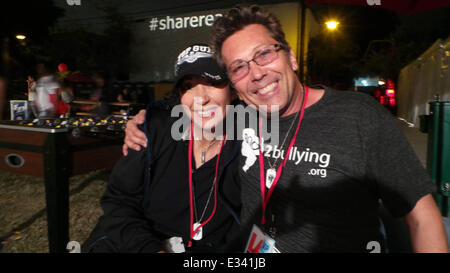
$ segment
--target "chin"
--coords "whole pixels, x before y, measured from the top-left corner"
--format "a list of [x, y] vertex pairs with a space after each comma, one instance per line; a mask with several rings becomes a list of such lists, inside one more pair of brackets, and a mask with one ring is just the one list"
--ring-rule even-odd
[[278, 112], [285, 107], [285, 104], [281, 103], [277, 100], [275, 101], [272, 100], [268, 101], [263, 101], [258, 103], [258, 109], [261, 109], [261, 106], [266, 106], [267, 112]]

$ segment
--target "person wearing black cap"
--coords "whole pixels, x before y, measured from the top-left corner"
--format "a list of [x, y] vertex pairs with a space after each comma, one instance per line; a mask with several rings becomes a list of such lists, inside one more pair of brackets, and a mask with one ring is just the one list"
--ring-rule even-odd
[[171, 109], [163, 106], [156, 106], [148, 109], [144, 129], [147, 136], [147, 148], [140, 151], [129, 150], [127, 156], [120, 159], [113, 170], [105, 193], [100, 202], [104, 212], [90, 236], [82, 247], [82, 252], [215, 252], [228, 251], [227, 244], [229, 237], [237, 226], [240, 203], [240, 195], [235, 164], [239, 148], [235, 137], [228, 137], [224, 134], [217, 134], [216, 125], [221, 124], [231, 99], [230, 89], [226, 75], [218, 66], [214, 59], [210, 47], [204, 44], [196, 44], [187, 48], [178, 56], [175, 67], [175, 82], [173, 94], [181, 104], [188, 119], [188, 124], [179, 140], [172, 133], [172, 127], [179, 117], [171, 117]]

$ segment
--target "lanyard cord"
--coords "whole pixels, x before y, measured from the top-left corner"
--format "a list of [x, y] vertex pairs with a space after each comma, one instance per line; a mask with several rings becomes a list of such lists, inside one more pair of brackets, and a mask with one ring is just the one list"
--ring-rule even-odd
[[[214, 181], [214, 192], [215, 196], [214, 207], [212, 212], [209, 218], [199, 225], [194, 231], [193, 228], [193, 217], [194, 219], [193, 212], [193, 183], [192, 172], [193, 174], [192, 165], [193, 143], [193, 123], [191, 120], [190, 130], [191, 130], [190, 134], [189, 147], [188, 157], [189, 169], [189, 182], [190, 204], [190, 238], [192, 239], [199, 229], [205, 225], [211, 220], [215, 213], [217, 206], [217, 181], [218, 169], [220, 157], [224, 143], [226, 138], [226, 134], [222, 141], [221, 146], [216, 162], [215, 174]], [[191, 247], [193, 241], [189, 240], [188, 246]]]
[[300, 117], [297, 126], [296, 130], [291, 140], [289, 145], [284, 159], [277, 169], [275, 178], [267, 194], [267, 198], [265, 195], [265, 182], [264, 173], [265, 171], [263, 157], [261, 150], [263, 149], [263, 143], [261, 137], [262, 118], [259, 119], [259, 137], [260, 143], [259, 156], [260, 178], [260, 186], [262, 201], [262, 213], [261, 224], [264, 225], [265, 223], [265, 214], [266, 208], [270, 198], [281, 175], [282, 169], [286, 164], [290, 152], [295, 142], [296, 137], [300, 127], [300, 125], [303, 119], [304, 111], [306, 103], [308, 96], [308, 87], [305, 85], [300, 113]]

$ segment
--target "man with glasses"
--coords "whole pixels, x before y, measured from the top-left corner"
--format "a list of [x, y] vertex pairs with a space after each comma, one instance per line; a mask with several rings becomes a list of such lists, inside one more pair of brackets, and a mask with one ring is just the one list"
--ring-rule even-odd
[[[245, 134], [257, 136], [256, 160], [249, 161], [242, 151], [239, 173], [243, 206], [241, 214], [242, 232], [236, 235], [236, 242], [247, 252], [365, 252], [386, 250], [378, 216], [379, 199], [395, 217], [405, 217], [409, 227], [414, 252], [448, 252], [445, 233], [440, 214], [431, 196], [434, 186], [414, 152], [388, 112], [369, 97], [351, 92], [340, 92], [326, 87], [314, 89], [301, 84], [295, 72], [298, 68], [295, 56], [286, 41], [278, 20], [273, 15], [257, 6], [240, 5], [234, 8], [214, 22], [212, 44], [219, 64], [228, 71], [229, 77], [241, 100], [257, 109], [267, 105], [267, 119], [277, 110], [279, 118], [279, 143], [272, 144], [261, 137], [262, 114], [256, 128], [244, 128]], [[125, 142], [130, 148], [145, 143], [133, 129], [136, 125], [130, 123]]]

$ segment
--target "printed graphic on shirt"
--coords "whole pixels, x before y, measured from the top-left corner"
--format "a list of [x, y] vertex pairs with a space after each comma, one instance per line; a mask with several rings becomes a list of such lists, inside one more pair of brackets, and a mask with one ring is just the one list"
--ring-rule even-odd
[[259, 151], [259, 139], [257, 135], [255, 133], [254, 129], [251, 128], [247, 128], [243, 130], [242, 135], [243, 142], [242, 143], [241, 150], [242, 156], [246, 157], [245, 163], [243, 167], [244, 172], [248, 172], [247, 171], [256, 161], [258, 157]]
[[[317, 167], [309, 169], [308, 175], [317, 176], [323, 178], [327, 177], [327, 168], [330, 164], [331, 156], [330, 154], [313, 151], [309, 148], [301, 149], [294, 145], [291, 149], [287, 159], [296, 165], [298, 165], [302, 162], [315, 164]], [[258, 158], [260, 146], [259, 143], [259, 138], [256, 134], [254, 129], [250, 128], [245, 128], [242, 133], [243, 140], [241, 150], [242, 156], [246, 158], [244, 165], [242, 168], [244, 172], [254, 165]], [[278, 163], [277, 166], [285, 159], [287, 147], [280, 149], [277, 145], [263, 144], [263, 156], [274, 161], [278, 159]]]

